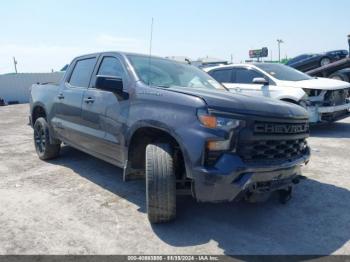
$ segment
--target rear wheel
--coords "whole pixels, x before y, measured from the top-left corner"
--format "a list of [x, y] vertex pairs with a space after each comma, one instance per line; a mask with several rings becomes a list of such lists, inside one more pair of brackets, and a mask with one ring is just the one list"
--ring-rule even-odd
[[155, 144], [149, 144], [146, 149], [146, 197], [148, 217], [151, 223], [164, 223], [173, 220], [176, 216], [176, 179], [174, 170], [173, 151], [172, 147], [168, 144], [159, 143]]
[[40, 159], [45, 160], [47, 160], [55, 158], [59, 155], [60, 149], [60, 143], [52, 143], [50, 140], [50, 136], [48, 124], [44, 118], [40, 117], [35, 121], [34, 128], [34, 143], [36, 151]]
[[332, 79], [344, 81], [349, 82], [349, 78], [346, 74], [342, 73], [335, 73], [331, 75], [330, 78]]
[[320, 66], [323, 66], [331, 63], [331, 62], [330, 58], [326, 57], [325, 57], [321, 59], [320, 62]]

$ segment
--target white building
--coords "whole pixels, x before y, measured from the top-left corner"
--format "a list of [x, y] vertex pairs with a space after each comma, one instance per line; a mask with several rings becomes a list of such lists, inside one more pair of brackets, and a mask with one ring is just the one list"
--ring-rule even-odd
[[53, 73], [26, 73], [12, 74], [0, 75], [0, 99], [2, 99], [7, 103], [28, 103], [29, 101], [30, 88], [33, 84], [40, 83], [58, 83], [63, 76], [64, 72], [55, 72]]

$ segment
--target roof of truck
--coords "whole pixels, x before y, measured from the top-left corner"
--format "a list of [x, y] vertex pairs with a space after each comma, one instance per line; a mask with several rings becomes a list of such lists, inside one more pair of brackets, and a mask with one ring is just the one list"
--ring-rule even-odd
[[[103, 51], [105, 52], [100, 52], [92, 53], [78, 56], [75, 58], [82, 58], [86, 57], [97, 56], [102, 54], [106, 54], [115, 53], [127, 56], [130, 55], [134, 55], [147, 57], [151, 56], [148, 54], [143, 54], [130, 52], [116, 51]], [[167, 59], [167, 58], [162, 57], [153, 55], [152, 54], [151, 57]]]

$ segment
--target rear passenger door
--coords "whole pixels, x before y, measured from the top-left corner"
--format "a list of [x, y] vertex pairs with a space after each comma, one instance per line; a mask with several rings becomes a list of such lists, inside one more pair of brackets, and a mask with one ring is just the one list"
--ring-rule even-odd
[[91, 77], [97, 60], [97, 56], [89, 56], [73, 61], [72, 68], [67, 74], [66, 81], [61, 85], [57, 96], [54, 101], [53, 110], [53, 117], [51, 121], [53, 128], [60, 138], [72, 145], [79, 145], [83, 141], [82, 130], [81, 128], [82, 124], [82, 115], [81, 115], [83, 95], [89, 86]]
[[122, 78], [125, 92], [127, 93], [127, 87], [128, 81], [127, 72], [120, 58], [113, 54], [101, 56], [92, 78], [91, 85], [84, 93], [83, 98], [82, 111], [83, 127], [86, 143], [85, 143], [90, 152], [97, 154], [106, 160], [122, 166], [125, 160], [123, 148], [124, 140], [124, 134], [123, 130], [125, 130], [128, 113], [129, 104], [128, 96], [121, 97], [110, 91], [100, 90], [95, 88], [96, 76], [98, 75], [118, 77]]

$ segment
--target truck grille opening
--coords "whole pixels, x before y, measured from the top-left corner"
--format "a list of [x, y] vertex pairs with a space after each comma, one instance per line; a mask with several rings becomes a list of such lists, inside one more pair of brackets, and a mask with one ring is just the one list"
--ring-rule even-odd
[[305, 138], [301, 139], [287, 140], [262, 140], [250, 141], [246, 143], [239, 145], [238, 150], [238, 154], [246, 161], [262, 161], [285, 160], [292, 160], [296, 158], [300, 157], [304, 154], [307, 149], [307, 142]]
[[210, 167], [214, 166], [217, 161], [223, 153], [222, 151], [210, 151], [208, 149], [206, 153], [204, 165], [208, 167]]

